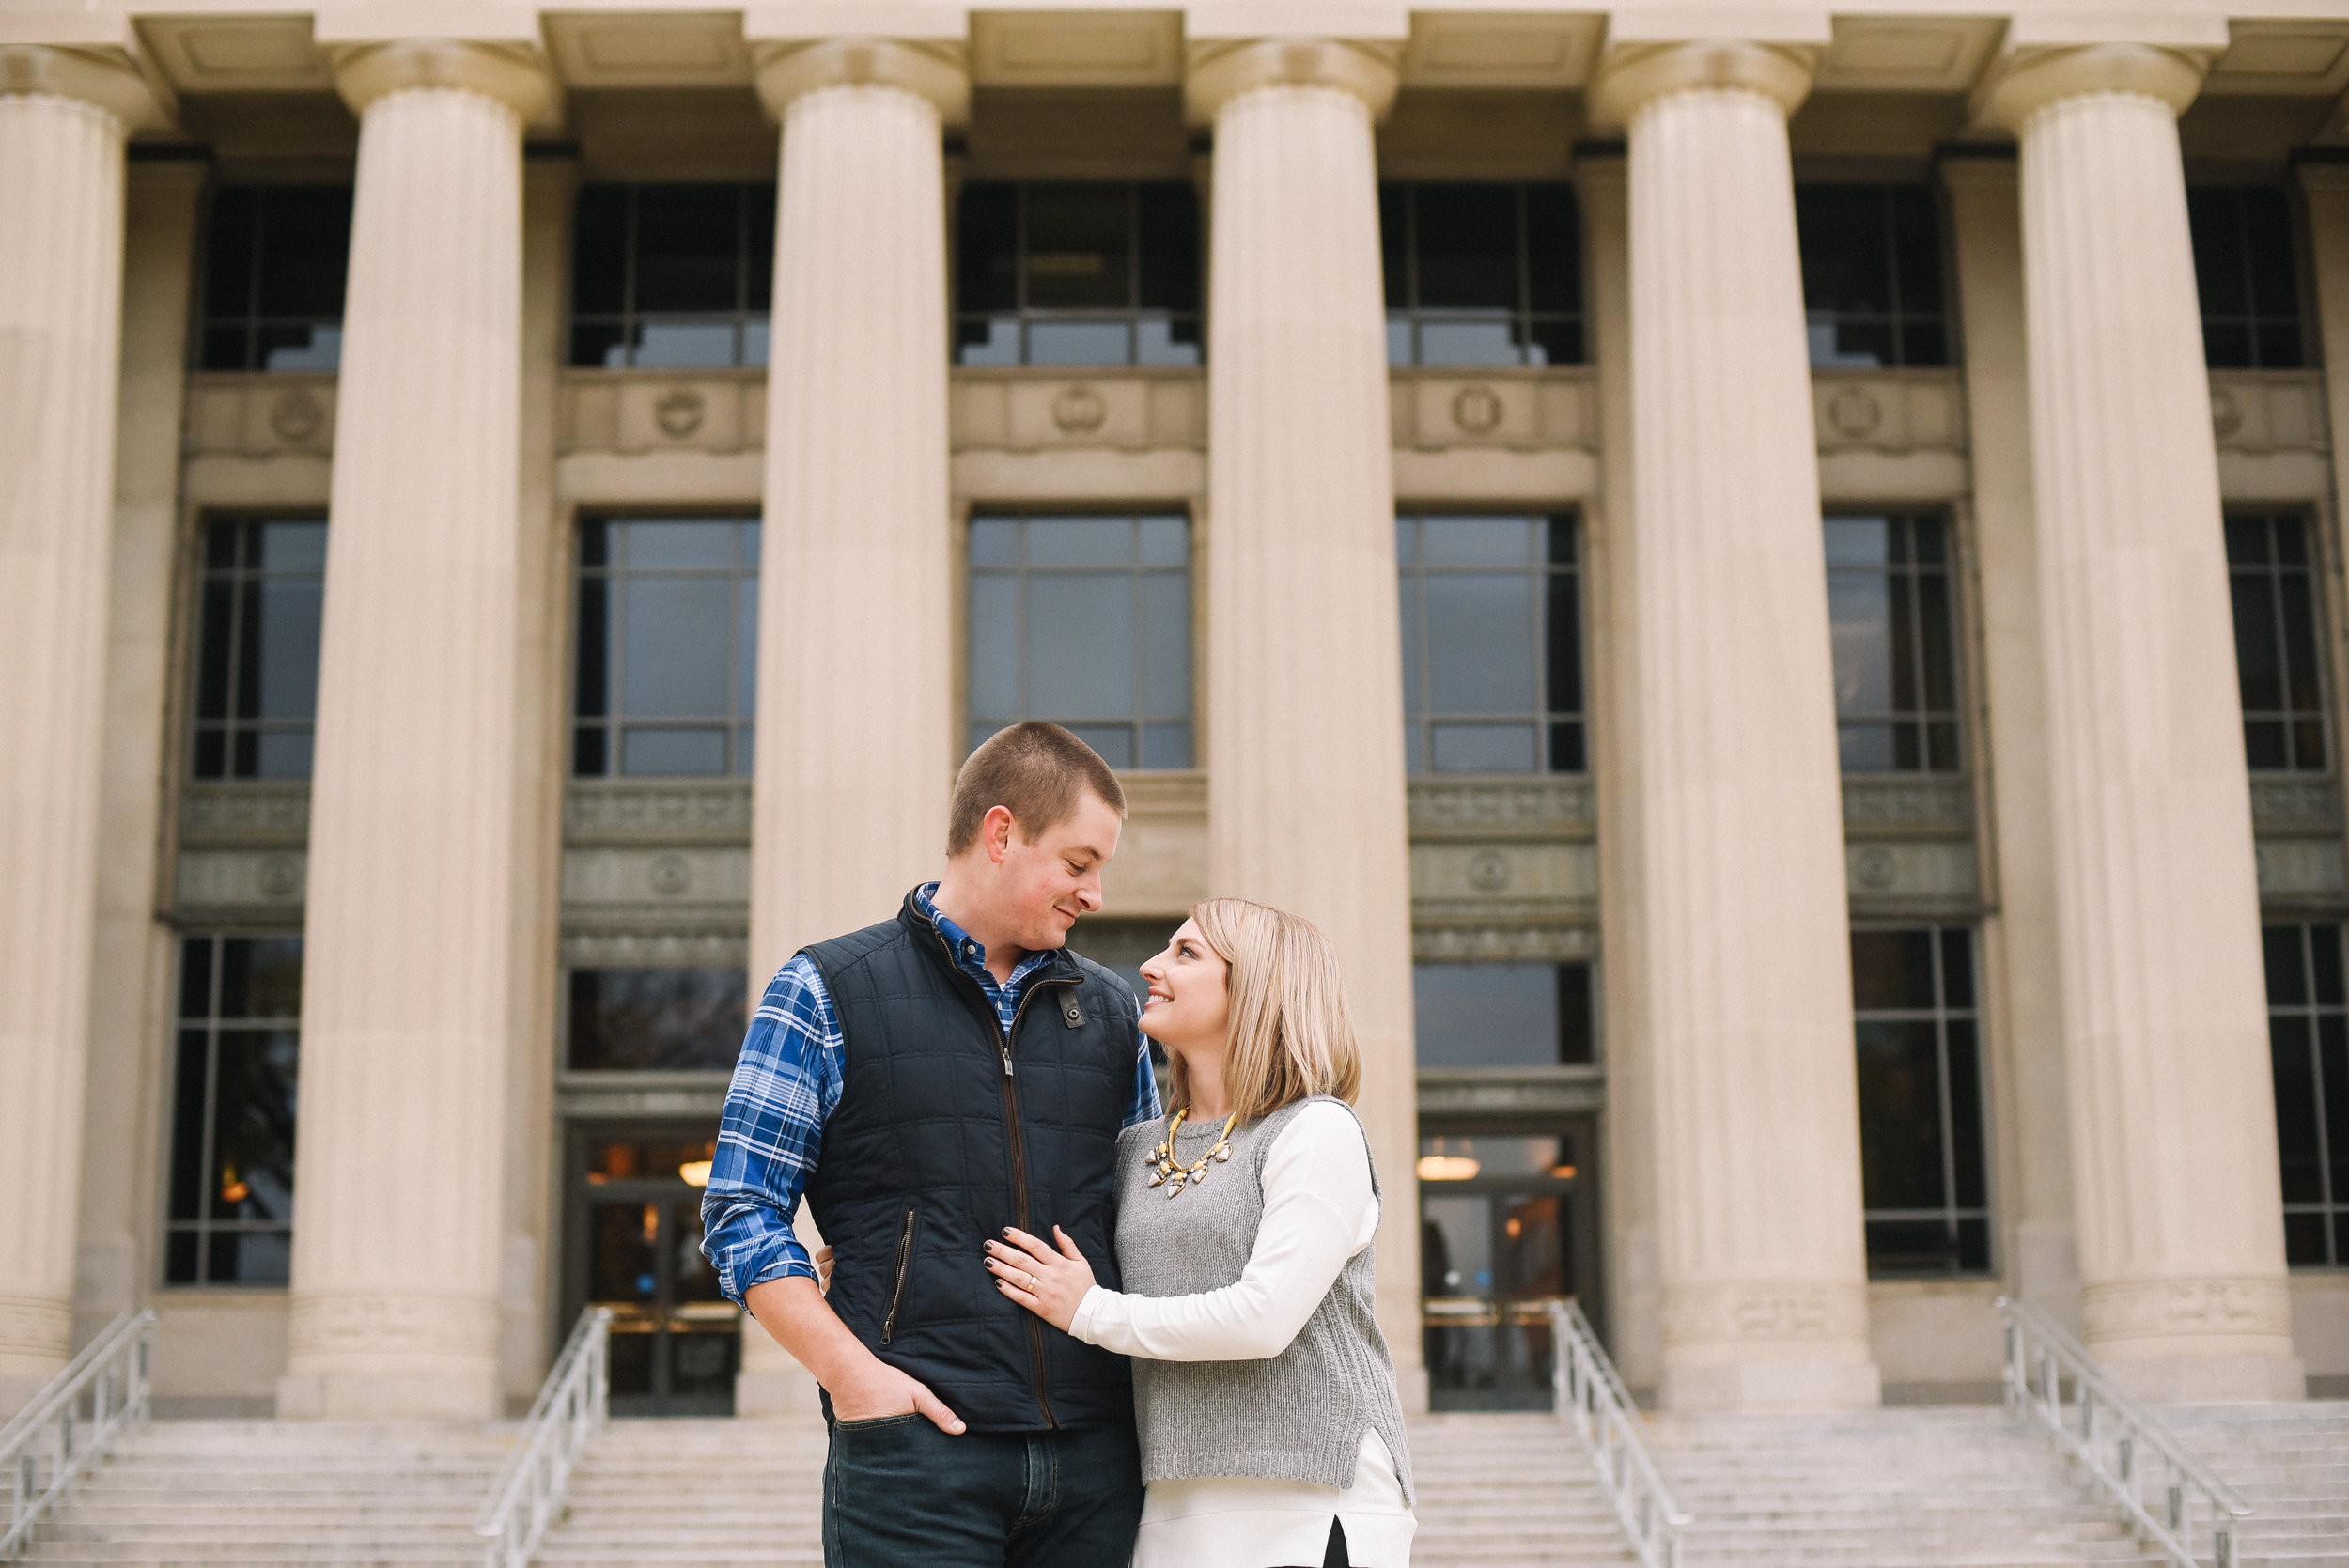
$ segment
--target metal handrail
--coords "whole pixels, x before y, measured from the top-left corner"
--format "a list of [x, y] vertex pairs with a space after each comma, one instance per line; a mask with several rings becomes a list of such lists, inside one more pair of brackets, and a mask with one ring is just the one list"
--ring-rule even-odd
[[1645, 1568], [1679, 1568], [1681, 1530], [1693, 1517], [1677, 1508], [1640, 1437], [1644, 1423], [1582, 1312], [1570, 1299], [1550, 1306], [1556, 1367], [1553, 1374], [1557, 1414], [1575, 1427], [1632, 1547]]
[[506, 1464], [475, 1525], [475, 1534], [489, 1540], [486, 1568], [525, 1568], [560, 1509], [570, 1476], [588, 1441], [607, 1419], [609, 1331], [613, 1314], [607, 1307], [584, 1308], [541, 1389], [526, 1420], [516, 1450]]
[[2040, 1310], [2022, 1300], [2000, 1296], [1995, 1302], [2004, 1323], [2006, 1405], [2010, 1411], [2031, 1420], [2085, 1472], [2094, 1488], [2117, 1504], [2140, 1539], [2153, 1542], [2175, 1568], [2204, 1568], [2189, 1545], [2198, 1529], [2197, 1499], [2214, 1538], [2209, 1568], [2233, 1568], [2233, 1522], [2254, 1512], [2233, 1490], [2189, 1453], [2165, 1425], [2108, 1378], [2081, 1346]]
[[157, 1314], [151, 1310], [125, 1310], [0, 1430], [0, 1473], [7, 1476], [10, 1498], [5, 1533], [0, 1533], [0, 1561], [20, 1556], [34, 1529], [82, 1473], [99, 1459], [124, 1430], [148, 1420], [150, 1405], [151, 1328]]

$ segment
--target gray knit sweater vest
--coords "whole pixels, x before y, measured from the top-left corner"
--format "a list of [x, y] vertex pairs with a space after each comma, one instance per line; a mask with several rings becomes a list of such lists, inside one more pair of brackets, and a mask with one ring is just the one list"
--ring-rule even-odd
[[[1393, 1364], [1374, 1313], [1374, 1246], [1349, 1260], [1293, 1343], [1275, 1358], [1252, 1361], [1190, 1362], [1133, 1359], [1136, 1415], [1146, 1481], [1242, 1476], [1293, 1480], [1344, 1488], [1351, 1485], [1365, 1428], [1377, 1429], [1394, 1459], [1405, 1498], [1411, 1498], [1411, 1474]], [[1266, 1206], [1261, 1174], [1276, 1136], [1310, 1101], [1299, 1101], [1233, 1130], [1229, 1162], [1211, 1165], [1206, 1178], [1169, 1200], [1165, 1187], [1150, 1188], [1148, 1156], [1164, 1136], [1163, 1122], [1127, 1128], [1119, 1140], [1117, 1250], [1125, 1291], [1152, 1298], [1198, 1294], [1237, 1283], [1251, 1254]], [[1186, 1165], [1209, 1150], [1222, 1126], [1220, 1118], [1179, 1132], [1175, 1158]]]

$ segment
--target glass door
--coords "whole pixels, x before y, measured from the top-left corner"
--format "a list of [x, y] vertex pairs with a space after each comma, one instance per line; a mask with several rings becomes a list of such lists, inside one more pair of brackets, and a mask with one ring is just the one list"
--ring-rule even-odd
[[567, 1322], [585, 1304], [612, 1309], [611, 1405], [614, 1415], [731, 1415], [742, 1315], [719, 1291], [717, 1276], [701, 1253], [700, 1199], [715, 1142], [675, 1128], [616, 1127], [575, 1130], [569, 1141], [573, 1172]]
[[1554, 1357], [1548, 1310], [1559, 1301], [1585, 1296], [1595, 1275], [1593, 1188], [1581, 1160], [1590, 1140], [1580, 1126], [1544, 1134], [1470, 1132], [1423, 1137], [1418, 1169], [1421, 1187], [1423, 1353], [1434, 1409], [1529, 1409], [1549, 1407]]

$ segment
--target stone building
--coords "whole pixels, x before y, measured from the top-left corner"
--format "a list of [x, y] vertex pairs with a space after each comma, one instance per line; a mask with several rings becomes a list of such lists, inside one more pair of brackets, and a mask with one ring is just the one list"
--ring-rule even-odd
[[1548, 1300], [1579, 1299], [1636, 1389], [1699, 1408], [1979, 1397], [1999, 1374], [1998, 1295], [2043, 1302], [2150, 1394], [2288, 1397], [2349, 1377], [2349, 892], [2339, 761], [2349, 662], [2339, 509], [2349, 439], [2349, 6], [1784, 5], [1586, 10], [1526, 2], [766, 0], [722, 11], [661, 0], [173, 0], [68, 7], [0, 6], [0, 1381], [20, 1397], [122, 1308], [151, 1303], [167, 1409], [479, 1417], [527, 1398], [583, 1304], [614, 1304], [622, 1408], [750, 1411], [805, 1397], [796, 1371], [723, 1301], [697, 1253], [697, 1189], [747, 1000], [798, 943], [876, 920], [937, 862], [949, 777], [974, 739], [1021, 716], [1066, 721], [1128, 770], [1132, 820], [1081, 949], [1130, 969], [1209, 891], [1264, 897], [1321, 920], [1343, 947], [1369, 1065], [1363, 1105], [1387, 1184], [1381, 1311], [1417, 1397], [1454, 1407], [1544, 1401]]

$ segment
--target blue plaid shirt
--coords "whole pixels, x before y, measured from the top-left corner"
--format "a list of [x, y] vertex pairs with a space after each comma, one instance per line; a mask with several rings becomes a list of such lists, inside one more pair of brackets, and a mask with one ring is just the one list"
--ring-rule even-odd
[[[774, 1279], [817, 1274], [791, 1224], [806, 1184], [819, 1160], [823, 1127], [841, 1098], [843, 1035], [837, 1015], [817, 965], [802, 953], [786, 963], [772, 979], [751, 1022], [731, 1079], [708, 1186], [702, 1203], [704, 1252], [717, 1269], [724, 1296], [739, 1304], [749, 1288]], [[1008, 1036], [1028, 981], [1054, 954], [1031, 952], [1001, 985], [986, 968], [984, 947], [935, 908], [933, 882], [916, 892], [916, 908], [937, 926], [959, 969], [980, 985]], [[1135, 1021], [1136, 1064], [1133, 1097], [1123, 1126], [1158, 1119], [1161, 1113], [1149, 1051]]]

